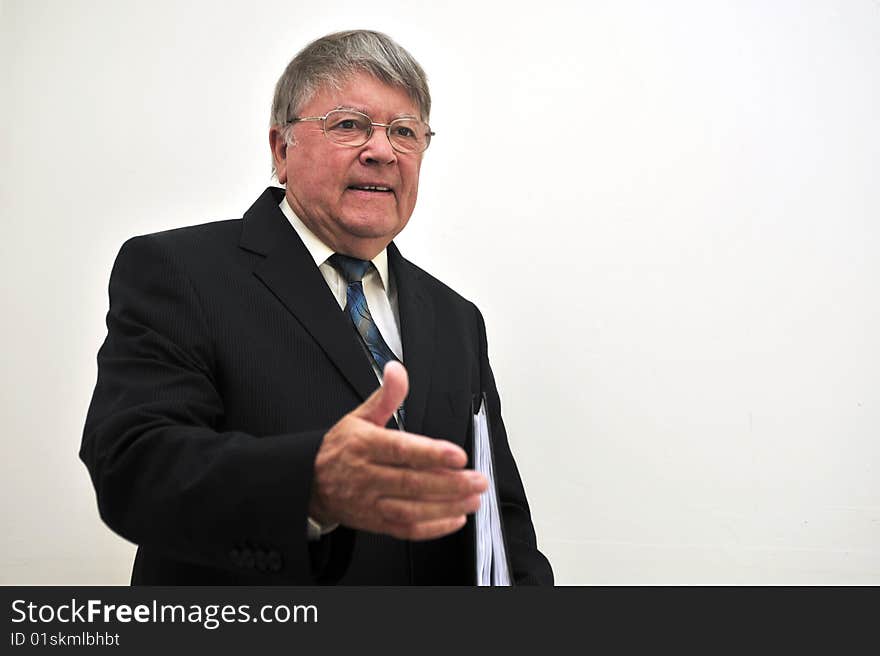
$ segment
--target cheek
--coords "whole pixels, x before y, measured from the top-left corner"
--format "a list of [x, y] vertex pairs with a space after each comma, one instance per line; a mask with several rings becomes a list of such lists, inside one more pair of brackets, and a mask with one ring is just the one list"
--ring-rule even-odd
[[297, 192], [297, 196], [304, 201], [312, 204], [317, 203], [326, 203], [329, 199], [331, 187], [326, 177], [320, 174], [315, 166], [308, 166], [304, 167], [297, 167], [288, 171], [288, 179], [287, 184], [288, 188], [292, 188]]
[[419, 178], [420, 168], [419, 164], [415, 164], [410, 172], [409, 171], [406, 178], [407, 182], [407, 196], [410, 200], [410, 202], [414, 204], [417, 196], [419, 183]]

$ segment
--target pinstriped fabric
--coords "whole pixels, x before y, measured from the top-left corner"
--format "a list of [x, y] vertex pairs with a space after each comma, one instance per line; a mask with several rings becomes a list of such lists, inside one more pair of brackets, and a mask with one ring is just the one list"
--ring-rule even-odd
[[[139, 545], [131, 583], [154, 585], [443, 585], [473, 585], [473, 532], [466, 529], [442, 539], [413, 543], [341, 526], [331, 537], [329, 551], [312, 553], [304, 531], [314, 472], [315, 455], [328, 429], [375, 390], [376, 380], [348, 321], [340, 321], [340, 308], [310, 254], [278, 207], [285, 190], [271, 187], [240, 220], [194, 226], [132, 239], [120, 251], [109, 283], [108, 335], [98, 355], [98, 379], [83, 434], [81, 455], [94, 482], [103, 519], [116, 532]], [[553, 583], [551, 567], [537, 548], [529, 509], [500, 415], [500, 402], [487, 355], [485, 325], [476, 307], [402, 257], [393, 243], [388, 246], [389, 269], [397, 285], [404, 350], [416, 395], [407, 398], [407, 415], [417, 432], [466, 445], [465, 426], [472, 395], [483, 389], [489, 398], [505, 529], [517, 583]], [[242, 566], [235, 545], [282, 554], [281, 571]]]
[[[346, 305], [345, 309], [370, 353], [381, 375], [386, 364], [390, 361], [398, 359], [385, 341], [371, 315], [363, 289], [362, 279], [372, 265], [370, 261], [363, 260], [336, 253], [327, 260], [338, 270], [347, 283]], [[398, 410], [401, 420], [405, 419], [403, 405]]]

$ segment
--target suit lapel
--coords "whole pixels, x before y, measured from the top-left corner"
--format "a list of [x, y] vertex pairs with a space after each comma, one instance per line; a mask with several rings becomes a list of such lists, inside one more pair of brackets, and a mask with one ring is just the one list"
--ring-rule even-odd
[[431, 382], [431, 374], [433, 366], [433, 351], [435, 324], [435, 314], [434, 305], [425, 287], [422, 272], [402, 257], [393, 242], [388, 248], [389, 265], [394, 275], [398, 294], [398, 308], [400, 319], [404, 361], [409, 376], [410, 390], [405, 402], [406, 414], [406, 431], [416, 433], [421, 433]]
[[244, 215], [240, 247], [263, 256], [254, 268], [254, 273], [301, 324], [323, 350], [362, 399], [366, 399], [377, 387], [376, 377], [355, 336], [349, 321], [328, 289], [327, 284], [306, 248], [278, 206], [284, 194], [284, 189], [269, 187]]

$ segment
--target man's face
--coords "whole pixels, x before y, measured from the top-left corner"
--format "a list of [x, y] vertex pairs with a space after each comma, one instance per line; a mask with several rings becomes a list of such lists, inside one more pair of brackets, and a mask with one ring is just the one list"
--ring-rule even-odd
[[[277, 128], [271, 128], [270, 137], [279, 181], [286, 184], [286, 197], [293, 210], [319, 238], [336, 251], [364, 259], [373, 259], [407, 224], [416, 203], [422, 154], [403, 154], [393, 150], [384, 129], [375, 127], [368, 142], [360, 147], [345, 146], [333, 142], [323, 135], [321, 122], [306, 122], [293, 124], [293, 143], [286, 146]], [[368, 115], [373, 122], [387, 123], [402, 116], [421, 117], [417, 105], [402, 88], [388, 85], [365, 73], [352, 75], [339, 91], [328, 87], [320, 88], [299, 112], [299, 116], [322, 116], [333, 109], [342, 108], [354, 109]], [[360, 189], [365, 186], [382, 187], [390, 191], [371, 191]]]

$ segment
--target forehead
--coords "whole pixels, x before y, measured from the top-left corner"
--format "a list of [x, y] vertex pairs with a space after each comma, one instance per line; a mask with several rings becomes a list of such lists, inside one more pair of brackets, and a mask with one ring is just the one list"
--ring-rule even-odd
[[345, 79], [338, 88], [328, 85], [320, 86], [300, 112], [303, 115], [322, 114], [339, 107], [355, 109], [370, 115], [374, 120], [406, 115], [419, 116], [417, 104], [402, 87], [387, 84], [367, 73], [355, 73]]

